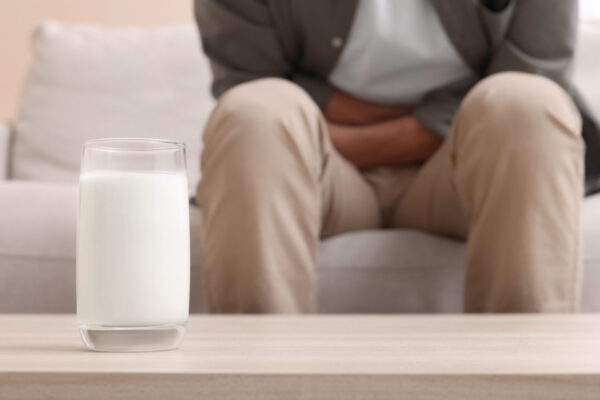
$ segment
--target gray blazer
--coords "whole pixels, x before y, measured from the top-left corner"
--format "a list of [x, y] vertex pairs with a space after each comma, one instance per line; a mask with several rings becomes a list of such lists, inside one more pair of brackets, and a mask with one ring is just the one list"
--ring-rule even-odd
[[[569, 92], [577, 104], [583, 117], [583, 135], [586, 142], [586, 193], [600, 191], [600, 121], [573, 86], [570, 79], [573, 63], [578, 21], [578, 0], [431, 0], [451, 41], [472, 72], [470, 78], [430, 93], [414, 110], [414, 115], [431, 131], [441, 136], [445, 136], [462, 99], [476, 82], [491, 74], [504, 71], [521, 71], [539, 74], [554, 80]], [[195, 16], [201, 33], [203, 48], [210, 59], [214, 75], [213, 92], [216, 97], [236, 84], [259, 78], [276, 76], [291, 80], [304, 88], [320, 107], [325, 107], [332, 90], [327, 80], [340, 55], [351, 28], [358, 0], [195, 0]]]

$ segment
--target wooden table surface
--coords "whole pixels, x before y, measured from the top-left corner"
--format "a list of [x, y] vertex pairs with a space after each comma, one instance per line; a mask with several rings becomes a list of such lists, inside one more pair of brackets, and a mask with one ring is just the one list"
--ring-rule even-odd
[[75, 317], [71, 315], [0, 315], [0, 399], [98, 399], [102, 398], [152, 399], [156, 398], [183, 399], [441, 399], [600, 399], [600, 315], [533, 315], [471, 316], [458, 315], [412, 316], [192, 316], [182, 347], [174, 351], [147, 353], [99, 353], [86, 350], [79, 336]]

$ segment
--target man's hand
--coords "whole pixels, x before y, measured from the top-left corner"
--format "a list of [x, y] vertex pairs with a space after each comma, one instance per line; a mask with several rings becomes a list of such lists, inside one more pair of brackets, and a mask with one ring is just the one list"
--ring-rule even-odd
[[334, 91], [325, 109], [324, 113], [328, 123], [330, 137], [335, 148], [347, 159], [360, 168], [387, 165], [418, 163], [425, 161], [439, 148], [442, 140], [427, 130], [416, 118], [411, 115], [411, 109], [406, 107], [381, 106], [365, 102], [338, 91]]
[[324, 111], [324, 114], [327, 120], [333, 123], [343, 125], [366, 125], [380, 122], [408, 115], [413, 111], [408, 107], [386, 106], [378, 105], [366, 102], [339, 91], [334, 90]]
[[412, 115], [365, 126], [351, 126], [328, 123], [330, 137], [335, 148], [347, 159], [360, 168], [384, 165], [393, 165], [415, 163], [420, 163], [428, 159], [439, 147], [442, 142], [440, 138], [432, 134]]

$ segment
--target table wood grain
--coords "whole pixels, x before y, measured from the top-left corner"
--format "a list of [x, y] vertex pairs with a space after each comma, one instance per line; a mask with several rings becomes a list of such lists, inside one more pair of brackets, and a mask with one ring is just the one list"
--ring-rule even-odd
[[75, 315], [0, 315], [0, 399], [159, 399], [442, 399], [600, 399], [600, 315], [527, 315], [337, 316], [192, 316], [188, 325], [188, 332], [180, 349], [173, 351], [145, 353], [99, 353], [86, 350], [78, 334]]

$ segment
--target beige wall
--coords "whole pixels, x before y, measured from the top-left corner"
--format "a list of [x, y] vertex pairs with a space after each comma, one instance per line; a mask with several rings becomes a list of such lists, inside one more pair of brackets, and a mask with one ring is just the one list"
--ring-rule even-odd
[[43, 19], [50, 18], [66, 22], [82, 22], [113, 26], [121, 25], [148, 26], [185, 22], [192, 20], [192, 0], [0, 0], [0, 120], [12, 120], [16, 113], [22, 83], [30, 61], [29, 37], [34, 26]]

